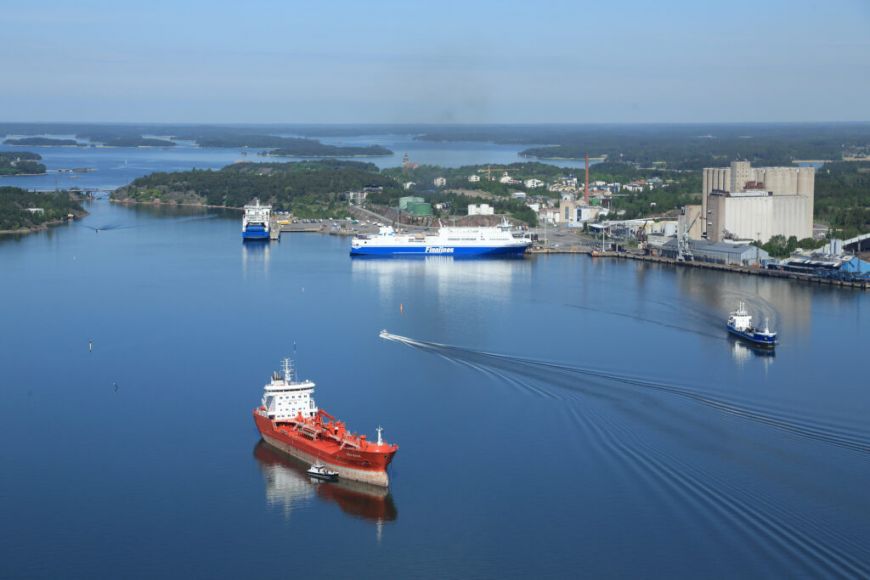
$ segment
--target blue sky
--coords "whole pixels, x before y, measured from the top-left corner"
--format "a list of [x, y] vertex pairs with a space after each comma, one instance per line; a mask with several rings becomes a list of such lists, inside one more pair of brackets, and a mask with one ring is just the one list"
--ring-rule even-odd
[[870, 0], [598, 1], [477, 2], [349, 1], [186, 1], [112, 2], [82, 1], [5, 2], [0, 14], [2, 74], [0, 85], [0, 121], [381, 123], [704, 122], [870, 120]]

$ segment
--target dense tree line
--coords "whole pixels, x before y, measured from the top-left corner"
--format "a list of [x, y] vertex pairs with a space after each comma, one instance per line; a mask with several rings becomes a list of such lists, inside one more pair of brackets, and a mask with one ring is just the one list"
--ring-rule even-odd
[[799, 240], [794, 236], [787, 237], [780, 235], [774, 235], [766, 243], [757, 245], [769, 253], [771, 257], [782, 258], [790, 256], [798, 249], [811, 250], [816, 249], [827, 243], [823, 240], [816, 240], [812, 238], [807, 238]]
[[149, 138], [138, 136], [126, 136], [122, 137], [93, 139], [92, 140], [100, 142], [102, 145], [110, 147], [173, 147], [177, 144], [171, 140], [154, 138]]
[[295, 157], [310, 156], [329, 157], [376, 156], [383, 156], [392, 155], [392, 151], [379, 145], [359, 146], [337, 146], [324, 144], [315, 139], [288, 139], [286, 143], [276, 149], [269, 151], [268, 155], [276, 156]]
[[99, 131], [90, 131], [76, 134], [76, 138], [86, 139], [94, 143], [98, 143], [110, 147], [172, 147], [177, 144], [171, 140], [148, 137], [144, 137], [140, 134], [107, 128]]
[[[69, 214], [82, 215], [84, 211], [81, 205], [81, 199], [77, 194], [65, 191], [44, 193], [40, 192], [33, 192], [13, 187], [0, 187], [0, 230], [16, 230], [37, 227], [45, 223], [63, 219]], [[29, 212], [27, 208], [41, 208], [43, 212]]]
[[12, 152], [0, 152], [0, 175], [44, 174], [46, 171], [46, 166], [38, 161], [42, 159], [40, 155], [30, 152], [10, 153]]
[[375, 165], [368, 163], [332, 160], [291, 163], [237, 163], [219, 170], [197, 170], [170, 173], [160, 172], [136, 179], [131, 184], [113, 192], [112, 199], [147, 202], [194, 203], [233, 207], [241, 207], [255, 198], [274, 205], [277, 209], [312, 213], [321, 209], [327, 214], [343, 199], [346, 192], [371, 187], [382, 187], [387, 193], [398, 193], [402, 189], [393, 179], [380, 173]]
[[816, 219], [828, 224], [835, 229], [834, 237], [849, 238], [856, 235], [870, 232], [870, 162], [840, 162], [827, 164], [817, 172], [815, 187], [815, 207], [814, 214]]
[[610, 218], [623, 219], [633, 219], [660, 214], [688, 205], [701, 203], [700, 193], [683, 193], [664, 188], [644, 192], [620, 194], [612, 198], [611, 208], [618, 212]]
[[21, 138], [13, 138], [5, 140], [3, 144], [21, 146], [79, 146], [83, 145], [74, 139], [63, 139], [43, 137], [25, 137]]
[[[414, 168], [393, 167], [384, 169], [383, 172], [400, 182], [414, 182], [413, 191], [430, 191], [435, 189], [434, 178], [443, 177], [447, 180], [446, 188], [456, 188], [482, 190], [497, 195], [509, 195], [512, 191], [526, 191], [524, 184], [502, 184], [497, 181], [506, 171], [513, 178], [521, 181], [532, 178], [554, 182], [558, 177], [570, 174], [574, 171], [539, 162], [479, 165], [472, 165], [453, 168], [430, 165], [421, 165]], [[481, 179], [477, 182], [469, 182], [468, 177], [472, 175], [478, 175]], [[546, 194], [545, 189], [539, 189], [540, 194]], [[495, 181], [489, 180], [490, 175]]]

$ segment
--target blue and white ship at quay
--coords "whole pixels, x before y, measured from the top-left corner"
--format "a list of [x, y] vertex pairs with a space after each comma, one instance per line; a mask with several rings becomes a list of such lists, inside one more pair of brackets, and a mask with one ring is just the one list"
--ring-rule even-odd
[[352, 240], [350, 256], [433, 256], [476, 257], [515, 257], [522, 256], [531, 244], [531, 240], [521, 232], [515, 232], [513, 226], [504, 219], [500, 225], [493, 227], [440, 227], [436, 234], [424, 233], [396, 233], [393, 227], [383, 226], [376, 235], [358, 235]]
[[730, 313], [726, 326], [729, 332], [737, 337], [750, 342], [755, 345], [773, 349], [777, 343], [777, 333], [770, 330], [767, 322], [764, 329], [759, 329], [752, 326], [752, 317], [746, 309], [743, 301], [740, 301], [737, 310]]
[[242, 226], [242, 237], [243, 241], [268, 241], [270, 238], [270, 231], [271, 205], [261, 205], [259, 199], [255, 199], [253, 204], [244, 205], [244, 214]]

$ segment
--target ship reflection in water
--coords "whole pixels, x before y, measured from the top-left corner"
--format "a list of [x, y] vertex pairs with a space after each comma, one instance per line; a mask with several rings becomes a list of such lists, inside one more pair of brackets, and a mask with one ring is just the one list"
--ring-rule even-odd
[[260, 465], [266, 484], [266, 499], [270, 507], [280, 506], [288, 517], [294, 505], [300, 506], [310, 502], [314, 497], [327, 502], [335, 502], [345, 514], [375, 522], [378, 526], [378, 533], [380, 537], [382, 523], [397, 520], [397, 510], [388, 489], [359, 482], [344, 480], [333, 482], [323, 482], [310, 478], [306, 472], [309, 465], [276, 450], [261, 439], [254, 448], [254, 456]]
[[268, 279], [271, 247], [268, 240], [264, 241], [255, 241], [241, 244], [242, 256], [242, 268], [243, 274], [246, 278], [249, 274], [258, 276], [262, 273]]
[[458, 292], [462, 296], [473, 296], [477, 299], [495, 300], [508, 303], [513, 286], [523, 280], [530, 280], [534, 264], [532, 260], [520, 258], [456, 258], [444, 256], [407, 256], [382, 258], [372, 257], [355, 257], [350, 261], [354, 280], [374, 282], [382, 295], [389, 300], [415, 286], [422, 279], [436, 288], [438, 299], [447, 304], [455, 304]]
[[756, 357], [762, 360], [765, 368], [769, 367], [775, 359], [775, 350], [771, 348], [767, 348], [753, 345], [736, 337], [729, 335], [728, 340], [731, 346], [733, 360], [740, 365], [752, 358]]

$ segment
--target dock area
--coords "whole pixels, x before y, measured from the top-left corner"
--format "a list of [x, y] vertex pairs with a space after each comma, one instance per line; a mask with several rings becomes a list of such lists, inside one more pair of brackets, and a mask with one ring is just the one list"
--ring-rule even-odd
[[621, 252], [594, 250], [586, 250], [578, 253], [585, 253], [594, 258], [606, 258], [627, 259], [680, 267], [698, 268], [750, 275], [792, 280], [811, 284], [866, 290], [870, 287], [870, 283], [865, 280], [846, 280], [814, 276], [806, 274], [769, 269], [753, 266], [741, 266], [699, 261], [678, 261], [674, 259], [645, 255], [631, 252]]
[[340, 220], [327, 220], [295, 221], [287, 223], [279, 223], [279, 220], [273, 218], [270, 222], [270, 241], [280, 241], [282, 233], [316, 233], [343, 236], [352, 236], [363, 233], [375, 233], [377, 228], [362, 223], [354, 224]]
[[[696, 260], [686, 260], [682, 261], [671, 258], [649, 255], [634, 251], [594, 250], [595, 240], [582, 238], [571, 232], [550, 232], [550, 242], [538, 243], [529, 248], [528, 255], [552, 255], [581, 254], [596, 259], [632, 260], [677, 267], [696, 268], [740, 274], [792, 280], [809, 284], [863, 290], [870, 289], [870, 283], [866, 280], [855, 280], [831, 278], [795, 272], [763, 268], [758, 266], [744, 266]], [[270, 230], [270, 240], [279, 241], [282, 233], [317, 233], [342, 236], [352, 236], [363, 233], [375, 233], [378, 226], [362, 222], [354, 223], [338, 220], [299, 220], [287, 223], [280, 223], [273, 218]], [[373, 213], [365, 217], [381, 217]], [[415, 228], [410, 228], [424, 230], [427, 228]]]

